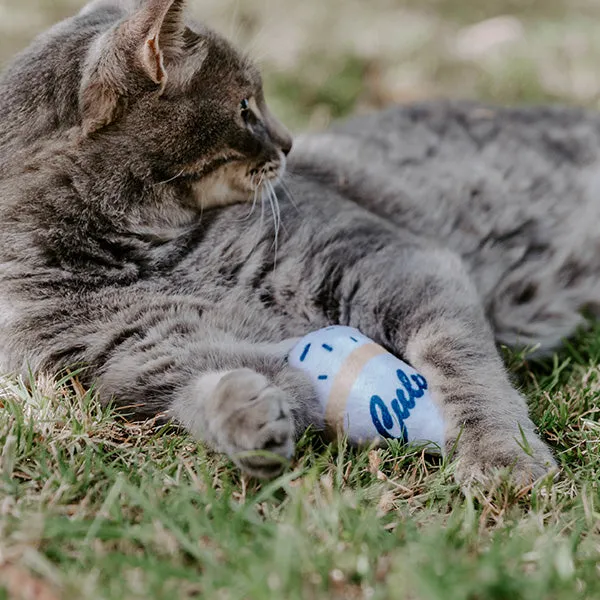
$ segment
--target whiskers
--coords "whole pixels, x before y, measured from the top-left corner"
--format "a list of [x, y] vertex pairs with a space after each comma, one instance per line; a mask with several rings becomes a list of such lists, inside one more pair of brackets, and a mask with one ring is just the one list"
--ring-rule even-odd
[[[274, 263], [276, 265], [278, 255], [281, 229], [287, 231], [282, 219], [281, 202], [272, 180], [266, 176], [266, 174], [261, 172], [252, 176], [251, 185], [253, 189], [252, 196], [252, 203], [249, 211], [244, 217], [235, 220], [236, 223], [247, 222], [255, 212], [259, 199], [261, 209], [257, 227], [255, 243], [253, 245], [253, 252], [263, 240], [266, 208], [271, 212], [273, 227], [273, 241]], [[282, 180], [278, 180], [278, 187], [283, 193], [283, 199], [289, 201], [296, 211], [301, 212], [289, 189]]]
[[278, 198], [272, 183], [270, 180], [266, 180], [265, 185], [263, 189], [266, 189], [267, 197], [272, 211], [274, 230], [274, 265], [277, 261], [277, 257], [279, 236], [279, 231], [282, 224], [281, 219], [281, 210]]
[[168, 179], [154, 183], [155, 188], [157, 186], [164, 185], [172, 182], [178, 179], [183, 176], [185, 172], [185, 168], [172, 177]]
[[292, 194], [288, 186], [283, 179], [280, 179], [278, 183], [284, 194], [286, 198], [298, 213], [300, 213], [300, 209], [299, 209], [298, 205], [294, 199]]
[[[247, 215], [240, 219], [235, 220], [235, 222], [245, 222], [250, 219], [254, 212], [255, 211], [259, 195], [260, 193], [261, 199], [261, 206], [263, 201], [262, 196], [262, 188], [264, 181], [265, 176], [262, 173], [253, 175], [251, 179], [251, 186], [253, 189], [252, 203], [251, 208]], [[262, 218], [261, 220], [261, 227], [262, 225]]]
[[255, 188], [252, 206], [247, 216], [239, 221], [245, 221], [249, 219], [255, 210], [257, 202], [258, 195], [260, 196], [261, 212], [260, 218], [257, 229], [256, 240], [253, 247], [253, 252], [257, 248], [263, 238], [263, 234], [266, 205], [270, 209], [273, 223], [273, 237], [274, 263], [276, 266], [279, 247], [280, 233], [281, 228], [286, 229], [282, 221], [280, 201], [272, 181], [262, 174]]

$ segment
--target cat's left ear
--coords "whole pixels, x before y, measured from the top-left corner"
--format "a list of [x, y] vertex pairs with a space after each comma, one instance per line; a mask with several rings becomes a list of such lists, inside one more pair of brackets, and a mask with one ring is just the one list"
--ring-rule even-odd
[[184, 21], [185, 0], [138, 0], [138, 8], [115, 28], [100, 38], [91, 49], [84, 72], [80, 98], [83, 132], [88, 135], [114, 122], [126, 104], [128, 98], [140, 93], [151, 83], [164, 88], [168, 77], [167, 72], [169, 63], [176, 60], [183, 53], [185, 28]]
[[163, 86], [168, 78], [165, 64], [176, 59], [181, 52], [184, 44], [184, 11], [186, 0], [146, 0], [141, 7], [129, 20], [135, 37], [136, 31], [146, 32], [141, 49], [140, 59], [145, 70], [152, 81]]

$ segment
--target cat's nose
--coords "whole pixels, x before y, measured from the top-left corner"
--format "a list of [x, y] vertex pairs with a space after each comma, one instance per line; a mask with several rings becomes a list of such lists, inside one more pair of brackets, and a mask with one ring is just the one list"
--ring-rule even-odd
[[287, 136], [286, 138], [282, 140], [281, 147], [281, 149], [285, 156], [289, 155], [292, 149], [293, 145], [293, 141], [291, 136]]
[[267, 130], [273, 142], [283, 153], [286, 157], [291, 152], [293, 144], [293, 139], [291, 134], [284, 125], [273, 116], [263, 99], [261, 99], [259, 105], [267, 126]]

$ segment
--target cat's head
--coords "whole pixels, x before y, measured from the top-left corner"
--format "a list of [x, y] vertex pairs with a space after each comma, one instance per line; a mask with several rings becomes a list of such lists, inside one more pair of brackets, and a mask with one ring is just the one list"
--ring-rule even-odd
[[100, 144], [110, 152], [110, 147], [126, 148], [136, 169], [145, 171], [157, 181], [188, 181], [202, 206], [211, 206], [249, 199], [254, 191], [267, 180], [276, 180], [282, 175], [292, 143], [291, 136], [270, 112], [265, 102], [260, 74], [250, 61], [239, 53], [222, 37], [198, 25], [186, 23], [184, 16], [186, 0], [134, 0], [129, 14], [102, 33], [93, 41], [84, 60], [79, 98], [80, 123], [84, 144]]

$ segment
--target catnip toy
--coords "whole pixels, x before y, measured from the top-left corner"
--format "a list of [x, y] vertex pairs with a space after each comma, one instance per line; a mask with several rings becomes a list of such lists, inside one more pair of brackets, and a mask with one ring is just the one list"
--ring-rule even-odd
[[299, 341], [288, 356], [289, 364], [306, 372], [314, 382], [323, 410], [323, 424], [330, 433], [345, 432], [350, 442], [360, 444], [381, 441], [385, 439], [398, 439], [408, 443], [424, 445], [433, 452], [440, 452], [444, 442], [444, 424], [440, 414], [429, 393], [427, 381], [411, 367], [353, 328], [341, 326], [333, 326], [310, 333]]

